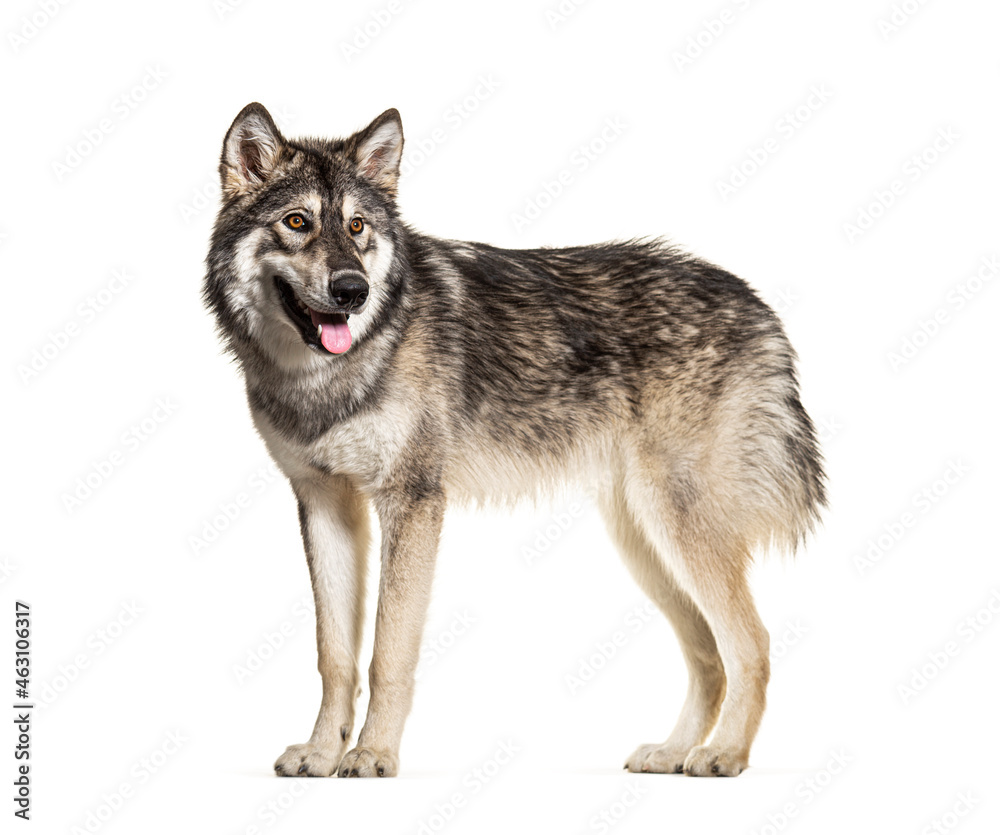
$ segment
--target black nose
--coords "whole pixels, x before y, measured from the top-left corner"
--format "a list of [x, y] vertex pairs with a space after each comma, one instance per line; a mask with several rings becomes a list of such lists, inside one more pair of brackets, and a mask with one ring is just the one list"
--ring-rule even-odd
[[330, 296], [335, 304], [346, 311], [354, 310], [363, 306], [369, 295], [369, 284], [359, 272], [349, 271], [338, 274], [330, 280], [329, 285]]

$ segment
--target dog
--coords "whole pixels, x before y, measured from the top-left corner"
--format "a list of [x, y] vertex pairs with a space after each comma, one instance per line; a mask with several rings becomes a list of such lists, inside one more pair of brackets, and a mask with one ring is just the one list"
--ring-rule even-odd
[[[445, 506], [453, 501], [506, 502], [546, 495], [560, 485], [596, 486], [599, 510], [627, 568], [675, 629], [689, 673], [688, 693], [676, 726], [664, 742], [642, 745], [625, 762], [628, 771], [734, 776], [743, 772], [762, 716], [769, 676], [769, 638], [747, 586], [752, 553], [771, 548], [794, 550], [814, 528], [826, 502], [824, 472], [813, 425], [800, 401], [793, 350], [776, 315], [744, 281], [663, 241], [646, 239], [578, 247], [518, 250], [433, 238], [401, 221], [396, 202], [403, 141], [401, 118], [393, 108], [347, 139], [286, 139], [263, 106], [253, 102], [239, 113], [224, 139], [220, 166], [222, 201], [212, 235], [203, 294], [225, 346], [243, 372], [253, 424], [294, 491], [315, 600], [322, 703], [309, 741], [288, 747], [273, 766], [281, 776], [391, 777], [399, 772], [399, 746], [412, 694]], [[366, 718], [352, 749], [371, 509], [377, 514], [381, 539], [379, 589]]]

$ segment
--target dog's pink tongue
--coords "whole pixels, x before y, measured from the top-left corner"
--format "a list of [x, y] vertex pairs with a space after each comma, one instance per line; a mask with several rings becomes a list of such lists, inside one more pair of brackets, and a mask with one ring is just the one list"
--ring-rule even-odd
[[346, 322], [339, 322], [337, 323], [323, 323], [320, 339], [325, 349], [331, 353], [338, 354], [345, 352], [351, 347], [352, 339], [351, 333]]
[[322, 344], [327, 351], [334, 354], [344, 353], [351, 347], [352, 339], [351, 333], [344, 314], [327, 314], [310, 309], [312, 323], [321, 328], [319, 337]]

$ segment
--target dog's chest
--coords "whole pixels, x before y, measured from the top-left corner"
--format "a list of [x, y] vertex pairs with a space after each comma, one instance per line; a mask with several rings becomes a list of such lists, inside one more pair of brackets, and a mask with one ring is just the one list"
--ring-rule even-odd
[[265, 410], [251, 409], [255, 424], [274, 460], [291, 481], [314, 479], [323, 475], [332, 474], [350, 476], [363, 488], [370, 490], [378, 489], [398, 468], [400, 460], [405, 456], [414, 423], [411, 411], [401, 401], [384, 400], [379, 406], [334, 422], [329, 429], [313, 439], [306, 440], [283, 431]]

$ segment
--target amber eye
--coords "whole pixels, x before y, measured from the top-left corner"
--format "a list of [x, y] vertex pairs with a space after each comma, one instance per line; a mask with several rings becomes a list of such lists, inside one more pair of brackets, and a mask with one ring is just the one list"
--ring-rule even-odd
[[360, 217], [356, 217], [351, 220], [350, 225], [350, 229], [352, 233], [356, 235], [361, 233], [364, 228], [364, 222]]
[[300, 214], [292, 214], [285, 219], [285, 222], [288, 227], [294, 230], [302, 230], [307, 225], [305, 220]]

